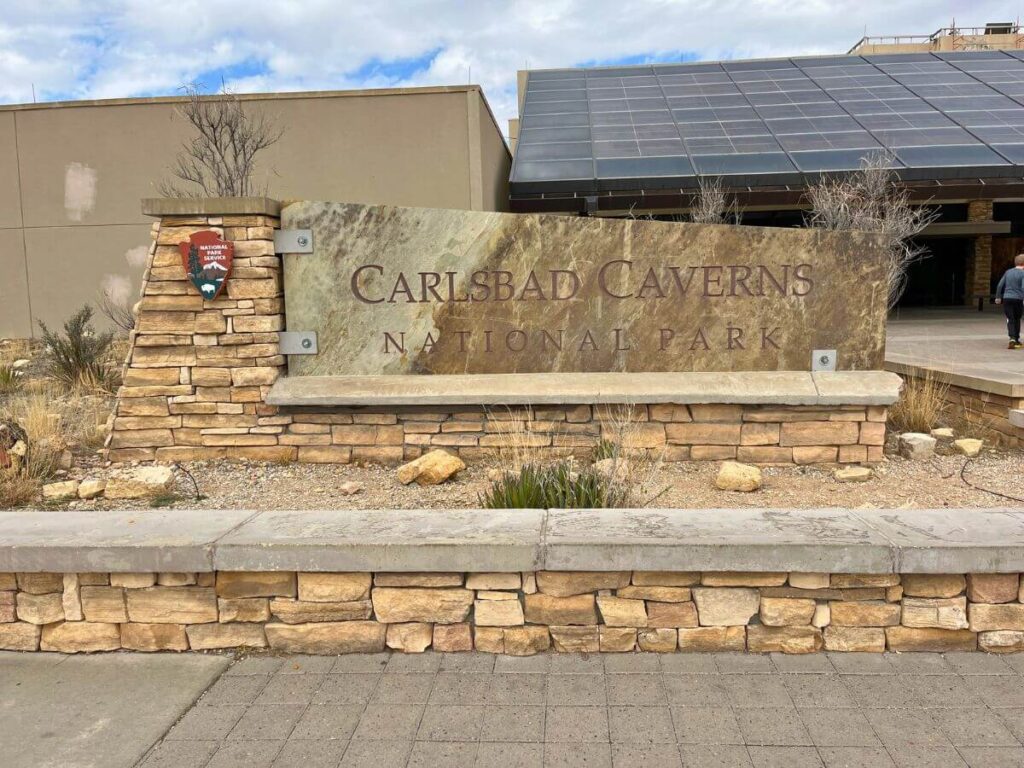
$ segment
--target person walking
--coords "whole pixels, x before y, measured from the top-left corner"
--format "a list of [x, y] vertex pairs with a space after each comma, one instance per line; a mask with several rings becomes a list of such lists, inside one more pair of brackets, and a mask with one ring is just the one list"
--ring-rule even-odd
[[1003, 305], [1010, 340], [1008, 345], [1008, 349], [1020, 349], [1022, 346], [1020, 337], [1022, 316], [1024, 312], [1024, 253], [1020, 253], [1015, 258], [1014, 262], [1015, 266], [1007, 270], [1001, 278], [997, 286], [995, 296], [995, 303]]

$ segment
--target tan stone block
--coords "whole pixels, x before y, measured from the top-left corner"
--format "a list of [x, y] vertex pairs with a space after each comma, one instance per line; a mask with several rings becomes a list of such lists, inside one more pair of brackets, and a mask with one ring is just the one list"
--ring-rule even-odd
[[772, 652], [790, 654], [800, 654], [811, 653], [821, 650], [823, 646], [822, 630], [808, 626], [771, 626], [753, 625], [747, 628], [747, 644], [750, 652]]
[[17, 575], [14, 573], [0, 573], [0, 591], [13, 591], [17, 589]]
[[113, 433], [109, 444], [110, 448], [147, 448], [166, 447], [174, 445], [174, 439], [170, 429], [149, 429], [145, 430], [120, 431]]
[[316, 622], [331, 622], [369, 619], [372, 615], [372, 605], [370, 600], [327, 602], [322, 601], [308, 602], [285, 598], [275, 598], [270, 601], [269, 610], [278, 621], [290, 624], [300, 624]]
[[825, 649], [829, 651], [846, 652], [874, 652], [881, 653], [885, 651], [886, 645], [885, 629], [879, 628], [827, 626], [824, 631], [824, 637]]
[[896, 586], [900, 584], [900, 576], [893, 574], [855, 574], [833, 573], [831, 577], [831, 587], [840, 589], [847, 588], [882, 587]]
[[887, 602], [898, 602], [902, 600], [904, 595], [903, 594], [904, 589], [902, 585], [886, 588], [885, 598]]
[[35, 651], [39, 650], [41, 626], [24, 622], [14, 622], [10, 623], [0, 623], [0, 650], [17, 651]]
[[831, 622], [831, 610], [828, 603], [817, 603], [811, 621], [811, 625], [820, 628], [829, 626]]
[[760, 616], [762, 623], [768, 626], [802, 626], [811, 624], [817, 604], [814, 600], [808, 599], [780, 598], [762, 597], [760, 607]]
[[474, 623], [479, 626], [516, 626], [524, 624], [524, 616], [521, 604], [516, 598], [511, 600], [476, 600], [474, 611]]
[[588, 594], [560, 597], [543, 593], [525, 595], [525, 616], [527, 621], [531, 623], [562, 626], [567, 625], [589, 625], [598, 623], [594, 595]]
[[275, 279], [232, 279], [227, 282], [227, 293], [230, 298], [239, 299], [252, 299], [273, 298], [279, 296], [281, 292], [279, 280]]
[[788, 574], [783, 572], [707, 572], [702, 575], [701, 584], [705, 586], [726, 587], [770, 587], [781, 586], [786, 583]]
[[646, 627], [648, 619], [644, 601], [640, 600], [608, 596], [597, 596], [597, 604], [604, 624], [611, 627]]
[[1011, 602], [1017, 599], [1019, 590], [1019, 575], [1015, 573], [1007, 573], [1005, 574], [968, 574], [967, 579], [967, 597], [973, 603], [1004, 603]]
[[759, 611], [760, 595], [756, 589], [744, 588], [725, 588], [696, 587], [692, 590], [697, 608], [700, 624], [704, 626], [727, 626], [746, 625], [751, 617]]
[[474, 627], [473, 630], [475, 650], [479, 652], [499, 654], [504, 653], [504, 628], [478, 627]]
[[18, 620], [32, 624], [43, 625], [65, 620], [62, 597], [61, 593], [34, 594], [26, 592], [18, 592], [16, 600], [16, 611]]
[[624, 430], [617, 429], [613, 426], [603, 425], [602, 430], [602, 438], [619, 444], [626, 449], [657, 448], [665, 445], [666, 439], [665, 426], [660, 423], [634, 423]]
[[551, 626], [549, 629], [553, 645], [555, 651], [560, 652], [595, 653], [600, 652], [600, 644], [598, 626]]
[[97, 623], [122, 623], [128, 621], [127, 610], [124, 589], [114, 586], [93, 586], [81, 588], [81, 596], [82, 610], [86, 621]]
[[130, 369], [126, 371], [123, 380], [123, 384], [130, 387], [145, 386], [173, 386], [179, 384], [180, 371], [170, 368], [146, 368], [144, 369]]
[[551, 646], [551, 641], [548, 628], [541, 626], [522, 626], [503, 629], [503, 637], [504, 653], [514, 656], [531, 656], [548, 650]]
[[539, 592], [558, 597], [565, 597], [593, 592], [602, 589], [615, 589], [626, 586], [630, 583], [631, 571], [610, 571], [606, 572], [584, 571], [565, 572], [557, 571], [538, 571], [536, 575]]
[[10, 623], [16, 621], [16, 593], [11, 591], [0, 592], [0, 623]]
[[217, 596], [229, 598], [270, 597], [294, 597], [296, 593], [296, 576], [294, 572], [287, 571], [265, 572], [222, 572], [217, 572], [216, 583]]
[[741, 433], [741, 427], [740, 423], [730, 424], [704, 423], [671, 423], [665, 425], [667, 443], [674, 444], [708, 446], [735, 446], [740, 443]]
[[675, 651], [677, 646], [677, 630], [668, 628], [644, 628], [637, 631], [637, 642], [640, 650], [647, 652], [670, 653]]
[[153, 623], [195, 624], [217, 622], [217, 599], [213, 588], [189, 587], [153, 587], [142, 589], [130, 589], [125, 592], [129, 617], [132, 622]]
[[602, 625], [599, 628], [599, 643], [601, 652], [610, 652], [629, 653], [635, 651], [637, 640], [637, 630], [633, 628], [613, 627]]
[[894, 626], [900, 623], [901, 613], [900, 604], [879, 602], [833, 601], [830, 605], [832, 625], [863, 627], [879, 627]]
[[884, 422], [877, 422], [865, 421], [860, 424], [860, 429], [859, 442], [864, 445], [884, 446], [885, 440], [886, 426]]
[[220, 623], [243, 622], [265, 622], [270, 620], [269, 598], [252, 598], [230, 599], [218, 598], [218, 619]]
[[77, 573], [65, 573], [63, 576], [63, 584], [62, 601], [65, 620], [70, 621], [81, 621], [83, 617], [80, 596], [80, 587], [79, 578]]
[[838, 461], [838, 448], [825, 446], [799, 446], [793, 448], [793, 462], [799, 465], [822, 464], [834, 463]]
[[888, 650], [898, 652], [939, 652], [976, 650], [977, 636], [969, 630], [949, 630], [929, 628], [911, 628], [899, 626], [885, 628]]
[[119, 400], [117, 408], [118, 415], [123, 416], [165, 416], [169, 414], [167, 397], [139, 397], [137, 398], [123, 398]]
[[468, 574], [465, 585], [467, 589], [482, 590], [518, 590], [521, 586], [521, 575], [517, 572], [511, 573], [474, 573]]
[[803, 589], [824, 589], [829, 587], [830, 583], [830, 575], [827, 573], [815, 573], [809, 572], [803, 573], [793, 572], [789, 574], [788, 582], [791, 587]]
[[264, 627], [269, 646], [274, 650], [293, 653], [304, 653], [329, 655], [345, 653], [372, 653], [384, 651], [387, 625], [372, 621], [348, 621], [332, 623], [316, 623], [301, 625], [292, 625], [280, 623], [268, 623]]
[[1024, 651], [1024, 631], [1013, 631], [998, 630], [994, 631], [986, 631], [978, 633], [978, 644], [980, 650], [992, 653], [1015, 653]]
[[1024, 631], [1024, 604], [1015, 603], [1009, 604], [991, 604], [971, 603], [968, 608], [970, 620], [969, 625], [971, 630], [975, 632], [1003, 630], [1013, 630]]
[[155, 586], [156, 581], [156, 573], [110, 573], [110, 586], [114, 587], [135, 588], [143, 588]]
[[125, 623], [120, 627], [121, 647], [128, 650], [145, 652], [168, 651], [183, 651], [189, 648], [184, 625], [167, 624]]
[[279, 375], [279, 370], [275, 367], [247, 367], [243, 368], [231, 368], [232, 386], [268, 386], [275, 383]]
[[901, 623], [908, 627], [930, 627], [954, 630], [968, 628], [966, 597], [952, 598], [923, 598], [907, 597], [902, 600], [902, 616]]
[[697, 609], [695, 603], [691, 602], [677, 603], [648, 602], [647, 607], [647, 626], [654, 628], [678, 628], [683, 627], [690, 628], [699, 626]]
[[405, 460], [405, 455], [402, 446], [393, 447], [379, 446], [357, 446], [352, 449], [352, 461], [359, 464], [379, 464], [387, 466], [398, 464]]
[[650, 404], [648, 408], [650, 420], [658, 422], [676, 422], [683, 423], [693, 421], [687, 406], [682, 404]]
[[421, 623], [404, 623], [400, 624], [388, 624], [386, 632], [386, 644], [388, 648], [407, 653], [422, 653], [431, 645], [433, 634], [433, 628], [431, 624]]
[[787, 422], [782, 425], [780, 436], [780, 446], [816, 446], [854, 444], [859, 441], [860, 434], [859, 425], [854, 422], [835, 422], [829, 421], [815, 422]]
[[738, 422], [742, 419], [743, 411], [743, 406], [730, 404], [691, 404], [689, 408], [690, 414], [695, 422], [708, 422], [727, 423]]
[[868, 451], [867, 446], [861, 445], [845, 445], [839, 446], [838, 459], [839, 463], [859, 463], [868, 461]]
[[449, 572], [425, 573], [407, 572], [399, 573], [379, 572], [374, 575], [374, 585], [390, 587], [448, 587], [463, 586], [463, 577], [462, 573]]
[[677, 587], [689, 586], [699, 584], [701, 575], [699, 572], [638, 571], [632, 571], [632, 584], [636, 586], [654, 586]]
[[303, 463], [329, 463], [346, 464], [352, 461], [352, 449], [346, 446], [331, 446], [303, 446], [298, 449], [298, 462]]
[[964, 575], [903, 574], [900, 578], [904, 593], [909, 597], [944, 598], [954, 597], [964, 592], [966, 585], [966, 581]]
[[746, 650], [746, 628], [742, 626], [731, 626], [729, 627], [716, 627], [682, 628], [678, 630], [678, 647], [681, 652], [742, 652]]
[[[146, 347], [136, 346], [132, 353], [132, 367], [159, 368], [189, 366], [194, 366], [197, 360], [195, 348], [175, 346], [161, 347]], [[141, 396], [161, 394], [171, 395], [188, 393], [185, 388], [174, 387], [156, 388], [146, 387], [137, 389], [137, 396]]]
[[368, 599], [371, 585], [371, 574], [367, 572], [321, 573], [309, 573], [299, 572], [298, 577], [298, 596], [301, 601], [346, 602]]
[[106, 651], [121, 649], [121, 644], [119, 627], [114, 624], [79, 622], [61, 622], [43, 626], [40, 641], [40, 650], [67, 653]]
[[690, 447], [690, 460], [695, 461], [716, 461], [731, 460], [736, 458], [738, 454], [738, 448], [734, 446], [702, 445], [694, 445]]
[[462, 622], [467, 619], [474, 597], [473, 591], [460, 588], [405, 588], [375, 587], [371, 594], [374, 611], [379, 622], [387, 623], [421, 622], [445, 624]]
[[686, 587], [646, 586], [640, 586], [630, 585], [616, 590], [616, 596], [623, 598], [669, 603], [689, 602], [692, 598], [690, 589]]
[[741, 446], [737, 448], [736, 457], [739, 461], [754, 464], [793, 464], [793, 449], [774, 446]]
[[191, 650], [208, 650], [244, 647], [259, 648], [264, 648], [268, 645], [263, 625], [256, 623], [216, 623], [194, 625], [186, 627], [186, 632]]
[[195, 585], [197, 581], [195, 573], [183, 573], [166, 572], [157, 574], [157, 584], [164, 586], [188, 586]]
[[374, 446], [379, 445], [402, 445], [405, 429], [400, 425], [376, 425], [354, 424], [343, 424], [332, 426], [332, 439], [337, 444]]
[[464, 652], [473, 650], [473, 641], [471, 624], [466, 623], [445, 625], [435, 625], [433, 629], [433, 649], [438, 652]]
[[233, 330], [237, 333], [263, 333], [281, 331], [284, 327], [284, 318], [280, 315], [259, 315], [255, 316], [241, 316], [233, 318]]
[[740, 444], [742, 446], [769, 446], [778, 445], [780, 436], [780, 424], [749, 422], [742, 425]]

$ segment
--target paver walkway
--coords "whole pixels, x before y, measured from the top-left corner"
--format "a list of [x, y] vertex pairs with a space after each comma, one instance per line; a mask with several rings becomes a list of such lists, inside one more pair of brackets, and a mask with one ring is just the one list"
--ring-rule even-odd
[[929, 766], [1024, 766], [1024, 655], [947, 654], [770, 656], [725, 654], [543, 655], [525, 658], [429, 653], [417, 655], [276, 658], [256, 655], [233, 665], [139, 765], [144, 766], [319, 768], [329, 766], [521, 767], [534, 766], [659, 766], [786, 766]]

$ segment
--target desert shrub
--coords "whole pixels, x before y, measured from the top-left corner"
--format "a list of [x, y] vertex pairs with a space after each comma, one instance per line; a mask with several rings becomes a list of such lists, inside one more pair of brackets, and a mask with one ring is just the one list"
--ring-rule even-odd
[[892, 432], [912, 432], [927, 433], [939, 424], [948, 406], [946, 395], [949, 385], [939, 381], [930, 374], [923, 377], [906, 377], [898, 400], [889, 408], [888, 419]]
[[113, 332], [97, 333], [92, 324], [93, 309], [86, 304], [63, 325], [63, 333], [51, 331], [43, 322], [39, 321], [46, 350], [47, 375], [72, 389], [90, 391], [112, 391], [116, 386], [117, 374], [111, 358], [111, 348], [114, 338]]
[[544, 509], [551, 508], [600, 508], [616, 506], [619, 494], [607, 477], [589, 468], [576, 472], [572, 462], [563, 461], [547, 465], [526, 464], [516, 473], [507, 473], [493, 483], [491, 488], [479, 497], [482, 507], [491, 509], [522, 508]]
[[22, 381], [18, 371], [13, 367], [13, 363], [9, 361], [0, 361], [0, 395], [9, 395], [14, 393], [21, 388]]
[[613, 459], [619, 457], [620, 445], [608, 439], [601, 439], [598, 444], [594, 449], [592, 458], [595, 462], [607, 459]]

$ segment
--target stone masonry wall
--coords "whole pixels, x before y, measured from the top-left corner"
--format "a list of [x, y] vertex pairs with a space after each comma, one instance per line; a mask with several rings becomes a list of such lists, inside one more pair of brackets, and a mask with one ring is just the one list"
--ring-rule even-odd
[[[965, 304], [972, 305], [976, 301], [971, 297], [976, 294], [983, 294], [987, 296], [991, 292], [992, 247], [993, 235], [979, 235], [974, 238], [973, 252], [969, 259], [965, 283]], [[968, 202], [968, 221], [991, 221], [993, 217], [993, 202], [989, 200], [977, 200]]]
[[1020, 574], [889, 575], [804, 573], [588, 572], [538, 572], [520, 573], [304, 573], [286, 572], [152, 573], [0, 573], [0, 650], [84, 652], [117, 650], [158, 651], [263, 648], [284, 652], [327, 654], [383, 651], [468, 651], [528, 655], [544, 651], [619, 652], [732, 651], [806, 653], [821, 651], [1024, 651], [1024, 589]]
[[[845, 406], [822, 407], [660, 404], [619, 406], [578, 405], [529, 408], [381, 408], [279, 409], [265, 403], [271, 385], [286, 372], [286, 359], [279, 353], [278, 332], [284, 328], [282, 257], [274, 255], [273, 232], [280, 220], [269, 215], [225, 215], [221, 216], [165, 216], [153, 229], [154, 240], [137, 310], [137, 321], [107, 445], [110, 461], [186, 461], [226, 458], [327, 463], [370, 462], [399, 464], [433, 448], [443, 448], [470, 461], [492, 456], [511, 444], [550, 456], [588, 454], [603, 440], [622, 442], [626, 448], [659, 452], [666, 461], [735, 459], [762, 464], [874, 463], [882, 459], [886, 413], [883, 407]], [[187, 280], [177, 245], [193, 232], [210, 228], [235, 244], [235, 262], [223, 296], [211, 301], [198, 294]]]

